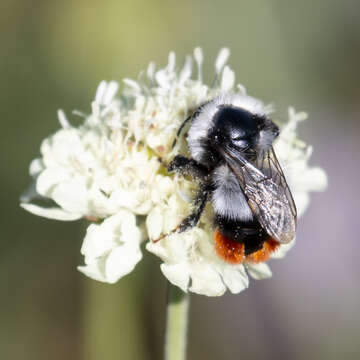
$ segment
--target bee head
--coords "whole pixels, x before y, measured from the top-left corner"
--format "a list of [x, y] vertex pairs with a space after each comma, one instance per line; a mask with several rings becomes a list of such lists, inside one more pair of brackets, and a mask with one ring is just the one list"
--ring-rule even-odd
[[271, 145], [273, 141], [279, 133], [278, 127], [269, 119], [264, 116], [259, 116], [241, 108], [226, 105], [221, 107], [216, 114], [214, 120], [214, 126], [211, 136], [217, 146], [229, 145], [243, 152], [252, 152], [261, 150], [265, 150]]
[[249, 157], [256, 156], [257, 152], [264, 151], [269, 148], [279, 132], [278, 128], [271, 120], [266, 117], [268, 113], [261, 102], [247, 95], [235, 94], [229, 94], [225, 95], [220, 95], [216, 98], [201, 105], [193, 115], [192, 122], [187, 135], [187, 140], [192, 158], [205, 166], [212, 167], [222, 160], [218, 150], [225, 146], [231, 146]]

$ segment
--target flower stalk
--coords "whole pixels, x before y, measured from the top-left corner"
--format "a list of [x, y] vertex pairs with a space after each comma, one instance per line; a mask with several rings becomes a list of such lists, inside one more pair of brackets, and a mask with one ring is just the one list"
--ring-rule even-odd
[[187, 337], [188, 319], [188, 314], [190, 298], [188, 293], [185, 293], [180, 289], [168, 282], [167, 309], [167, 316], [165, 340], [164, 357], [165, 360], [185, 360], [186, 358]]

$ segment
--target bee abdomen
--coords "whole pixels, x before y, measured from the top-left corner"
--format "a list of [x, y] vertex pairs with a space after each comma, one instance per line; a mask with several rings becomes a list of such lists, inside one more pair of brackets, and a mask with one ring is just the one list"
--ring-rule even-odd
[[247, 262], [256, 263], [267, 261], [271, 254], [273, 252], [278, 248], [279, 243], [273, 239], [265, 232], [257, 221], [242, 223], [238, 221], [232, 221], [217, 215], [215, 218], [215, 223], [216, 229], [214, 234], [215, 248], [218, 255], [227, 262], [232, 263], [240, 263], [246, 260]]

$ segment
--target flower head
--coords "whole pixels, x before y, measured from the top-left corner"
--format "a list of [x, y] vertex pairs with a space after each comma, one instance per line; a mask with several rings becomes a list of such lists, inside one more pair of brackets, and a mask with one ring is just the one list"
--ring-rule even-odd
[[[248, 95], [242, 85], [235, 85], [235, 74], [226, 64], [229, 54], [228, 49], [221, 49], [215, 63], [215, 81], [211, 87], [203, 83], [202, 69], [203, 57], [201, 49], [196, 48], [193, 55], [187, 57], [183, 66], [178, 70], [174, 53], [170, 53], [167, 66], [157, 70], [152, 62], [137, 80], [123, 79], [124, 88], [118, 97], [118, 84], [114, 81], [101, 83], [97, 90], [91, 113], [83, 116], [84, 122], [77, 127], [71, 125], [63, 112], [59, 111], [59, 120], [62, 128], [44, 141], [41, 146], [41, 156], [30, 164], [30, 174], [34, 179], [34, 184], [22, 197], [22, 207], [35, 214], [59, 220], [73, 220], [84, 218], [95, 222], [88, 227], [81, 251], [85, 259], [85, 265], [78, 267], [80, 271], [96, 280], [113, 283], [133, 270], [142, 257], [140, 248], [141, 242], [146, 241], [146, 249], [162, 259], [161, 270], [169, 281], [186, 291], [212, 296], [221, 295], [228, 289], [233, 293], [237, 293], [249, 286], [248, 274], [257, 279], [272, 276], [268, 265], [258, 259], [247, 256], [245, 261], [234, 263], [221, 257], [214, 239], [214, 230], [212, 226], [213, 210], [211, 202], [208, 203], [197, 225], [182, 233], [175, 231], [184, 218], [190, 214], [197, 183], [191, 178], [167, 173], [167, 165], [179, 151], [188, 152], [188, 145], [184, 137], [180, 137], [173, 147], [179, 127], [199, 106], [222, 94], [237, 94], [247, 106], [260, 108], [266, 115], [273, 111], [271, 107]], [[279, 161], [282, 166], [296, 202], [299, 214], [303, 213], [309, 201], [309, 192], [322, 190], [327, 184], [324, 170], [307, 165], [312, 149], [296, 137], [296, 125], [306, 119], [306, 114], [297, 112], [290, 107], [288, 121], [279, 124], [282, 132], [274, 145]], [[274, 247], [271, 257], [280, 258], [294, 242]]]

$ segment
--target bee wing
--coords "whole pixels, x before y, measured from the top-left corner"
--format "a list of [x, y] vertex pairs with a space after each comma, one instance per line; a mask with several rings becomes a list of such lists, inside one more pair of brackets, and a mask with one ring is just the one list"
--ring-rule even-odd
[[227, 163], [235, 174], [246, 197], [250, 208], [262, 227], [265, 229], [268, 234], [280, 243], [287, 243], [293, 240], [295, 236], [297, 212], [295, 204], [282, 170], [272, 147], [269, 150], [258, 156], [255, 165], [250, 162], [238, 151], [234, 149], [226, 147], [220, 151], [223, 155]]

